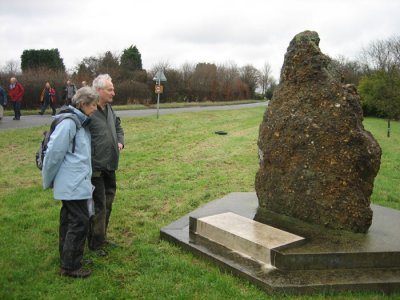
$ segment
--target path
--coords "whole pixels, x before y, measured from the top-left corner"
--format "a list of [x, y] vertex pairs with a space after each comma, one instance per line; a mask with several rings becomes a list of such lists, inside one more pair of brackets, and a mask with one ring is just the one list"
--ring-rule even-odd
[[[9, 116], [3, 117], [3, 121], [0, 121], [0, 130], [4, 129], [19, 128], [29, 128], [43, 125], [48, 124], [49, 126], [53, 118], [49, 115], [30, 115], [26, 116], [22, 116], [20, 121], [13, 120], [13, 116]], [[188, 107], [184, 108], [173, 108], [159, 109], [159, 115], [187, 112], [216, 111], [214, 110], [232, 110], [249, 108], [262, 106], [266, 106], [266, 102], [246, 104], [219, 106]], [[157, 111], [156, 109], [145, 109], [143, 110], [126, 110], [116, 111], [117, 116], [122, 118], [129, 117], [142, 117], [147, 116], [156, 115]]]

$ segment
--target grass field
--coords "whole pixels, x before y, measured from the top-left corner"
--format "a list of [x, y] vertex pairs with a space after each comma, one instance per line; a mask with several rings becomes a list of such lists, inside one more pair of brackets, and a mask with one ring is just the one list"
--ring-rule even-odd
[[[111, 250], [107, 258], [94, 258], [93, 275], [86, 280], [75, 280], [58, 276], [58, 223], [60, 203], [52, 199], [52, 191], [42, 191], [40, 173], [36, 168], [33, 158], [44, 127], [0, 131], [0, 151], [2, 155], [0, 177], [0, 299], [281, 299], [284, 295], [268, 295], [251, 284], [243, 280], [219, 271], [213, 264], [159, 239], [159, 229], [204, 204], [232, 192], [254, 191], [254, 177], [258, 167], [256, 141], [264, 107], [244, 110], [209, 112], [168, 115], [157, 120], [153, 117], [123, 119], [126, 147], [121, 155], [120, 168], [117, 173], [118, 189], [109, 231], [109, 238], [122, 246]], [[399, 123], [392, 122], [392, 138], [386, 138], [386, 121], [375, 119], [366, 119], [364, 125], [375, 134], [383, 149], [381, 169], [377, 178], [372, 202], [400, 210], [400, 171], [400, 128]], [[344, 293], [331, 295], [319, 295], [292, 297], [298, 299], [398, 299], [400, 295], [385, 296], [374, 293]], [[228, 131], [228, 135], [222, 136], [213, 133], [218, 130]]]

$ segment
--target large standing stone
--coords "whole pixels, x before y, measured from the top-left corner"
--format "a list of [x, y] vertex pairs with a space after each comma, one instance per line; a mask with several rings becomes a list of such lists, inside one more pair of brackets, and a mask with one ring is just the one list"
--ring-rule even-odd
[[370, 207], [370, 196], [372, 192], [374, 179], [379, 169], [381, 152], [380, 146], [370, 133], [363, 128], [363, 116], [356, 88], [352, 85], [344, 85], [328, 72], [330, 59], [319, 50], [319, 37], [316, 32], [306, 31], [295, 36], [288, 47], [281, 73], [280, 81], [270, 105], [266, 111], [260, 128], [258, 141], [260, 161], [260, 167], [257, 173], [255, 185], [260, 207], [279, 213], [295, 217], [312, 223], [321, 224], [331, 228], [350, 230], [356, 232], [366, 232], [372, 221], [372, 211]]

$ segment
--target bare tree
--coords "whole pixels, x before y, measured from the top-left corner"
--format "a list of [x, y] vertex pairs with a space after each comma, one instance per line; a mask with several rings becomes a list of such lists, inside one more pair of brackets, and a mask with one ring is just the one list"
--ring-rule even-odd
[[333, 59], [332, 59], [328, 67], [329, 71], [341, 82], [346, 83], [358, 84], [360, 79], [363, 74], [362, 67], [358, 61], [352, 61], [348, 59], [342, 55], [340, 55]]
[[253, 98], [255, 97], [255, 92], [261, 75], [260, 71], [255, 68], [254, 66], [250, 65], [244, 65], [240, 70], [240, 77], [243, 83], [247, 84], [250, 93], [250, 97]]
[[218, 92], [220, 100], [230, 100], [242, 97], [240, 90], [238, 92], [238, 81], [240, 81], [240, 77], [239, 68], [234, 62], [230, 61], [220, 65], [217, 68], [217, 80], [219, 88], [219, 92]]
[[262, 91], [262, 95], [265, 96], [265, 94], [273, 78], [271, 76], [272, 70], [271, 65], [267, 62], [265, 62], [261, 70], [261, 74], [259, 82]]
[[232, 62], [234, 61], [230, 61], [223, 64], [219, 65], [217, 69], [218, 71], [218, 80], [228, 82], [240, 78], [240, 75], [239, 68], [236, 63]]
[[215, 64], [207, 63], [198, 63], [195, 68], [195, 70], [192, 77], [191, 84], [196, 95], [198, 101], [205, 101], [209, 100], [214, 101], [217, 97], [217, 67]]
[[153, 75], [154, 75], [159, 71], [163, 71], [167, 70], [171, 68], [171, 66], [168, 60], [160, 60], [160, 61], [154, 64], [151, 69], [150, 73]]
[[15, 60], [7, 60], [5, 64], [2, 71], [5, 73], [12, 75], [15, 75], [20, 73], [21, 72], [20, 65], [19, 61]]
[[359, 59], [367, 73], [371, 72], [372, 70], [376, 70], [389, 71], [394, 63], [394, 56], [391, 52], [389, 40], [378, 40], [370, 43], [368, 47], [361, 50], [360, 59]]
[[388, 44], [389, 50], [393, 58], [393, 63], [399, 67], [400, 65], [400, 36], [396, 36], [389, 39]]
[[181, 67], [181, 71], [183, 83], [183, 95], [184, 101], [189, 102], [193, 100], [193, 88], [191, 84], [193, 75], [195, 70], [195, 65], [190, 63], [184, 63]]
[[195, 65], [190, 63], [184, 63], [181, 67], [181, 71], [183, 76], [183, 80], [186, 81], [190, 80], [191, 76], [192, 77], [195, 70]]

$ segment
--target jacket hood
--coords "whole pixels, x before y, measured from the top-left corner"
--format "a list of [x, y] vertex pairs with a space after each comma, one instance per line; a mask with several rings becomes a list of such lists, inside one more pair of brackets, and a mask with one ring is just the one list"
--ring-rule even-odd
[[70, 105], [69, 106], [65, 106], [61, 108], [57, 115], [56, 114], [55, 118], [63, 118], [65, 114], [70, 114], [75, 115], [82, 126], [88, 123], [89, 119], [83, 112], [76, 108]]

